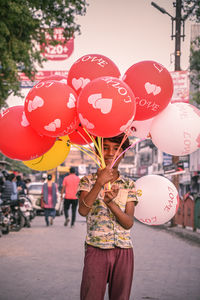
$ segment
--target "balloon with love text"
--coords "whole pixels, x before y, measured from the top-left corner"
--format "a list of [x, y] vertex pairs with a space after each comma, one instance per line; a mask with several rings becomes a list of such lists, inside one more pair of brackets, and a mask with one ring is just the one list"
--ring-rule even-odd
[[168, 154], [176, 156], [182, 156], [190, 154], [200, 148], [200, 110], [194, 106], [190, 104], [186, 103], [175, 103], [168, 105], [166, 109], [157, 116], [153, 120], [150, 131], [151, 137], [154, 144], [158, 149]]
[[164, 177], [159, 175], [146, 175], [136, 180], [135, 184], [137, 193], [138, 203], [135, 208], [135, 212], [134, 216], [141, 222], [148, 225], [160, 225], [165, 223], [171, 220], [177, 212], [179, 204], [179, 197], [177, 189], [171, 181]]
[[159, 114], [169, 103], [171, 99], [173, 92], [173, 82], [170, 74], [166, 68], [160, 64], [154, 61], [141, 61], [131, 66], [124, 74], [123, 79], [131, 88], [136, 98], [136, 111], [135, 120], [145, 120], [153, 117]]
[[129, 87], [121, 80], [117, 78], [107, 76], [98, 78], [92, 81], [84, 88], [79, 96], [77, 106], [78, 115], [82, 125], [87, 131], [93, 135], [103, 137], [110, 137], [115, 136], [123, 132], [130, 127], [132, 122], [134, 118], [136, 106], [135, 101], [134, 95]]
[[118, 68], [112, 60], [107, 57], [103, 55], [97, 54], [87, 54], [78, 59], [72, 66], [69, 71], [68, 76], [68, 84], [74, 89], [78, 96], [82, 90], [90, 81], [99, 77], [106, 76], [120, 77], [120, 72]]
[[43, 135], [51, 136], [55, 137], [67, 135], [75, 130], [79, 123], [77, 112], [76, 108], [77, 96], [73, 89], [64, 83], [59, 82], [49, 80], [51, 81], [41, 81], [31, 89], [26, 97], [24, 107], [26, 116], [32, 127], [39, 133]]

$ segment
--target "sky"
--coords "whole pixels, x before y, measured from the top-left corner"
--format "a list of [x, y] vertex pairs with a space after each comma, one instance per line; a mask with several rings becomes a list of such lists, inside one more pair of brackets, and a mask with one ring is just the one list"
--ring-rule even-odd
[[[63, 61], [50, 61], [44, 64], [44, 70], [69, 70], [72, 64], [78, 59], [84, 55], [89, 54], [101, 54], [111, 59], [118, 67], [122, 76], [129, 67], [138, 62], [145, 60], [153, 60], [161, 64], [170, 71], [174, 71], [174, 61], [175, 39], [171, 40], [171, 18], [167, 14], [163, 14], [151, 5], [151, 0], [89, 0], [86, 15], [77, 17], [76, 22], [81, 25], [81, 35], [76, 36], [74, 42], [74, 50], [71, 56], [67, 59]], [[190, 43], [191, 23], [188, 19], [185, 23], [185, 40], [181, 42], [181, 70], [187, 70], [189, 66], [189, 55]], [[164, 9], [174, 17], [176, 13], [175, 7], [173, 7], [173, 0], [155, 0], [154, 2]], [[24, 100], [17, 97], [10, 96], [8, 100], [9, 106], [22, 105]], [[29, 89], [23, 89], [24, 97], [28, 93]]]

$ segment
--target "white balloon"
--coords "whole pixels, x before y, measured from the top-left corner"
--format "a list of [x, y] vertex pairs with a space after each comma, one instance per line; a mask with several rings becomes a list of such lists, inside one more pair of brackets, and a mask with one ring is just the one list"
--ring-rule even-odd
[[179, 197], [177, 189], [171, 181], [164, 177], [159, 175], [147, 175], [140, 178], [135, 182], [138, 200], [138, 203], [135, 208], [135, 218], [141, 222], [148, 225], [160, 225], [165, 223], [172, 219], [176, 213], [178, 209], [179, 203]]
[[187, 155], [197, 150], [200, 146], [200, 110], [194, 106], [190, 104], [186, 103], [174, 103], [169, 105], [162, 112], [153, 119], [151, 126], [150, 132], [152, 139], [152, 141], [157, 148], [166, 153], [176, 156], [180, 156]]
[[131, 130], [132, 128], [132, 134], [130, 135], [140, 138], [148, 138], [148, 137], [150, 130], [151, 125], [153, 120], [153, 118], [152, 118], [150, 119], [149, 119], [141, 121], [133, 121], [131, 127], [132, 125]]

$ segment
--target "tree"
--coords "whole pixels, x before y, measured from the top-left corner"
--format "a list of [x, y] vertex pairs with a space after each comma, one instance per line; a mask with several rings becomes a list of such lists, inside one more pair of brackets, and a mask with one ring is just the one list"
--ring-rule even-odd
[[[195, 104], [200, 105], [200, 36], [195, 38], [195, 40], [191, 42], [190, 55], [190, 80], [192, 84], [191, 101], [197, 103]], [[200, 1], [198, 0], [184, 0], [183, 3], [184, 16], [182, 17], [186, 19], [187, 17], [191, 20], [197, 22], [195, 23], [200, 23]]]
[[64, 28], [63, 34], [65, 38], [65, 42], [70, 38], [76, 34], [80, 34], [80, 25], [76, 24], [75, 19], [76, 15], [85, 15], [87, 5], [86, 0], [29, 0], [25, 1], [21, 0], [1, 0], [0, 3], [0, 107], [4, 106], [6, 100], [11, 93], [20, 96], [20, 83], [18, 74], [19, 70], [24, 72], [32, 80], [36, 71], [36, 64], [42, 67], [42, 64], [45, 60], [42, 55], [39, 45], [46, 45], [45, 32], [48, 32], [52, 38], [51, 44], [55, 44], [56, 42], [53, 37], [53, 29], [60, 27]]
[[190, 79], [193, 86], [192, 98], [192, 102], [196, 102], [199, 106], [200, 104], [200, 37], [198, 37], [191, 43], [190, 66]]
[[198, 0], [183, 0], [182, 2], [183, 6], [184, 16], [185, 20], [188, 16], [190, 18], [188, 19], [198, 22], [200, 22], [200, 1]]

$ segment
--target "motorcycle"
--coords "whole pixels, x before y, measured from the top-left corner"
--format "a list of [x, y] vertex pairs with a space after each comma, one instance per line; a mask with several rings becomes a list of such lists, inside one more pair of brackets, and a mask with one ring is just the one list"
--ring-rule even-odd
[[31, 200], [24, 194], [22, 195], [20, 195], [19, 198], [23, 203], [24, 204], [20, 206], [20, 208], [23, 213], [25, 217], [25, 226], [29, 227], [31, 226], [30, 222], [33, 220], [36, 215], [36, 211], [33, 207]]
[[8, 234], [10, 231], [10, 227], [11, 223], [10, 218], [10, 207], [9, 205], [5, 205], [3, 201], [1, 199], [0, 202], [0, 233], [4, 234]]

